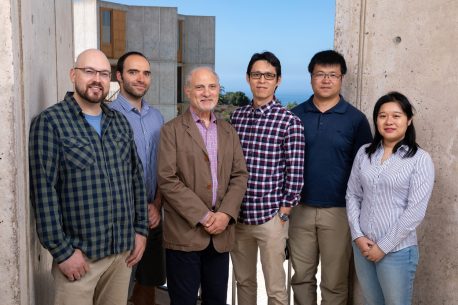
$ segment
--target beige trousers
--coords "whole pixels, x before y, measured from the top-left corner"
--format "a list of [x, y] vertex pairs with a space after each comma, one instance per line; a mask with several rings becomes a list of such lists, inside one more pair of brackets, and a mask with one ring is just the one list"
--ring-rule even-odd
[[112, 255], [96, 261], [89, 261], [89, 271], [80, 280], [74, 281], [70, 281], [62, 274], [55, 262], [52, 267], [52, 274], [54, 278], [55, 288], [55, 296], [54, 305], [126, 305], [127, 303], [129, 282], [132, 269], [127, 267], [125, 260], [131, 252], [127, 251], [120, 254]]
[[351, 244], [351, 237], [345, 208], [316, 208], [301, 204], [292, 209], [290, 223], [290, 236], [289, 241], [292, 264], [294, 269], [294, 274], [291, 282], [294, 294], [294, 305], [317, 305], [317, 284], [316, 275], [320, 257], [321, 259], [321, 283], [322, 305], [347, 305], [349, 268], [352, 255]]
[[235, 244], [231, 257], [233, 263], [235, 276], [237, 283], [237, 293], [238, 305], [253, 305], [257, 304], [257, 283], [256, 278], [257, 254], [259, 247], [261, 263], [265, 281], [268, 298], [268, 305], [287, 305], [287, 294], [285, 281], [286, 279], [283, 263], [285, 259], [285, 253], [286, 241], [288, 237], [288, 224], [282, 224], [278, 216], [276, 214], [272, 219], [265, 223], [260, 225], [248, 225], [239, 223], [236, 225]]

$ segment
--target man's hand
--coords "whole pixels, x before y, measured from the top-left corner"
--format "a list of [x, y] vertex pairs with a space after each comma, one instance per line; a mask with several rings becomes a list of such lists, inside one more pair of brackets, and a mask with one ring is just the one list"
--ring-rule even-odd
[[369, 260], [373, 262], [379, 262], [385, 255], [385, 253], [381, 250], [377, 244], [374, 244], [370, 249], [370, 250], [365, 252], [365, 254], [363, 253], [364, 256]]
[[[279, 211], [284, 214], [290, 215], [291, 209], [293, 208], [289, 207], [280, 207]], [[281, 220], [280, 220], [283, 226], [286, 222], [282, 220]]]
[[366, 237], [365, 236], [361, 236], [355, 240], [355, 243], [359, 249], [362, 255], [366, 256], [368, 254], [364, 255], [364, 253], [369, 251], [375, 244], [375, 243]]
[[132, 267], [133, 266], [139, 262], [142, 256], [145, 249], [146, 243], [146, 237], [140, 234], [136, 233], [135, 236], [134, 248], [131, 252], [129, 256], [127, 257], [126, 262], [128, 267]]
[[230, 216], [225, 213], [221, 212], [216, 212], [209, 216], [205, 225], [204, 224], [205, 229], [209, 234], [216, 235], [222, 233], [226, 228], [229, 222], [230, 218]]
[[150, 229], [152, 229], [158, 226], [160, 222], [161, 218], [160, 212], [159, 211], [157, 207], [154, 203], [149, 203], [148, 206], [148, 224]]
[[69, 281], [80, 280], [89, 270], [89, 266], [87, 263], [85, 258], [80, 249], [76, 249], [74, 253], [66, 260], [59, 264], [58, 265], [59, 270], [67, 277]]

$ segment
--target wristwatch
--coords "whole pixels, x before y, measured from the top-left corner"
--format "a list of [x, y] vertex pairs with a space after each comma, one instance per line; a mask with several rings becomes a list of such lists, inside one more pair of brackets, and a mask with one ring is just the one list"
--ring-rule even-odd
[[278, 213], [280, 219], [285, 222], [289, 220], [289, 214], [282, 213], [280, 210]]

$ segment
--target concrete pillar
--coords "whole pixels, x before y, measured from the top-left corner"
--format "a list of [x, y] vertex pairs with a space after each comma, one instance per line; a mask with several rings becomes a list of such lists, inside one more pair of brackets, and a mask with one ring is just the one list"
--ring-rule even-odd
[[[342, 52], [347, 60], [349, 72], [344, 79], [344, 95], [370, 117], [375, 102], [382, 95], [392, 90], [400, 91], [410, 98], [418, 111], [414, 119], [419, 144], [432, 154], [436, 169], [436, 179], [435, 186], [425, 220], [418, 230], [420, 257], [414, 288], [414, 304], [458, 304], [458, 188], [456, 182], [458, 178], [458, 104], [456, 100], [458, 93], [458, 70], [456, 66], [458, 54], [455, 50], [458, 39], [458, 2], [447, 0], [423, 1], [408, 0], [402, 1], [389, 0], [383, 1], [358, 1], [336, 0], [335, 48]], [[356, 292], [354, 304], [363, 304], [360, 293]]]
[[73, 62], [73, 47], [72, 6], [70, 0], [58, 1], [36, 0], [0, 0], [0, 40], [2, 44], [0, 55], [0, 89], [1, 95], [0, 120], [0, 245], [0, 305], [48, 305], [52, 303], [51, 296], [50, 256], [38, 242], [29, 200], [27, 147], [29, 126], [31, 118], [46, 107], [58, 101], [66, 91], [72, 88], [67, 73]]
[[19, 3], [15, 1], [0, 1], [0, 40], [2, 44], [2, 50], [0, 54], [0, 87], [1, 97], [0, 118], [0, 242], [0, 299], [1, 305], [24, 305], [29, 304], [30, 299], [27, 293], [31, 285], [29, 276], [30, 268], [28, 256], [28, 213], [26, 192], [23, 191], [27, 186], [26, 175], [25, 140], [25, 134], [23, 100], [23, 93], [20, 85], [23, 77], [21, 69], [19, 19]]
[[97, 0], [73, 0], [73, 13], [74, 11], [73, 27], [78, 30], [74, 32], [74, 50], [75, 57], [83, 51], [90, 48], [98, 48], [98, 29]]

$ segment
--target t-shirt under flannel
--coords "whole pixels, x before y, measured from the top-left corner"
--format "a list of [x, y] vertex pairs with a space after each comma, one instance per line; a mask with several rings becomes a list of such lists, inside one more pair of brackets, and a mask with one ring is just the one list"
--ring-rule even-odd
[[147, 236], [147, 214], [146, 197], [142, 174], [142, 166], [137, 154], [132, 131], [126, 118], [120, 113], [110, 109], [102, 103], [101, 137], [85, 119], [81, 109], [70, 92], [66, 95], [64, 100], [46, 109], [32, 121], [29, 142], [29, 152], [31, 199], [35, 210], [37, 233], [43, 246], [50, 251], [55, 260], [59, 263], [70, 257], [76, 248], [81, 249], [84, 254], [91, 259], [99, 259], [116, 253], [120, 253], [133, 248], [135, 232]]
[[303, 184], [304, 158], [305, 141], [302, 123], [294, 114], [282, 107], [280, 103], [274, 100], [267, 104], [257, 108], [250, 105], [239, 108], [232, 114], [231, 121], [240, 138], [249, 174], [247, 190], [241, 206], [239, 221], [246, 224], [261, 224], [266, 222], [276, 215], [280, 207], [291, 207], [297, 205]]

